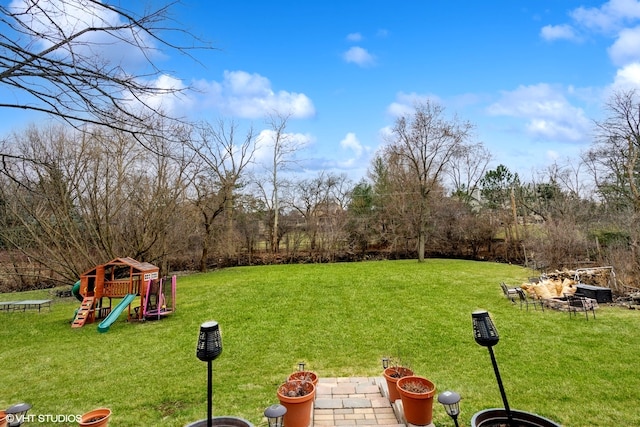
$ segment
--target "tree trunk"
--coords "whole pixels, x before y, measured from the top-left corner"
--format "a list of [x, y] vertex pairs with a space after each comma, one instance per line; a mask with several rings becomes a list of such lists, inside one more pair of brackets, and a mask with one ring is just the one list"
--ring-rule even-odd
[[420, 232], [419, 230], [418, 243], [418, 260], [419, 262], [423, 262], [425, 258], [426, 235], [426, 231], [422, 225]]
[[200, 263], [200, 272], [207, 272], [207, 261], [209, 252], [211, 228], [210, 224], [207, 222], [203, 225], [205, 225], [205, 232], [203, 240], [201, 256]]

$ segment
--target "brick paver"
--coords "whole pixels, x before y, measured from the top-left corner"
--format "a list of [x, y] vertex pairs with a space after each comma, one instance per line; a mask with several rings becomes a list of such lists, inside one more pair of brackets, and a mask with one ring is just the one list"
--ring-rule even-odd
[[386, 396], [386, 384], [382, 377], [321, 378], [318, 383], [312, 423], [312, 427], [333, 427], [337, 426], [344, 427], [404, 427], [408, 425], [402, 422], [402, 414], [396, 411], [402, 408], [394, 407]]

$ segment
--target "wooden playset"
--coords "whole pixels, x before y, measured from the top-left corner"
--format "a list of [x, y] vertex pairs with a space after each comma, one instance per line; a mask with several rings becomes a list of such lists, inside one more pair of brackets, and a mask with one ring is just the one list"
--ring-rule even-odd
[[[75, 315], [72, 324], [72, 328], [79, 328], [88, 323], [92, 323], [99, 319], [103, 319], [98, 328], [99, 332], [107, 332], [110, 326], [126, 308], [128, 321], [156, 319], [160, 318], [175, 311], [175, 302], [176, 280], [175, 276], [169, 280], [159, 278], [159, 268], [149, 263], [137, 261], [129, 257], [113, 259], [105, 264], [99, 265], [81, 275], [79, 282], [74, 287], [73, 292], [82, 303]], [[113, 299], [121, 299], [117, 305], [113, 306]], [[139, 305], [131, 305], [139, 297]]]

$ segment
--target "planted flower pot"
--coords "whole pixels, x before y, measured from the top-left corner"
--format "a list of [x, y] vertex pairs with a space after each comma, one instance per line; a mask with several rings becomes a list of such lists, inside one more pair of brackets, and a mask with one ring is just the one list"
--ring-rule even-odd
[[[471, 427], [499, 427], [508, 425], [508, 417], [504, 408], [491, 408], [475, 413], [471, 420]], [[515, 425], [510, 427], [561, 427], [561, 424], [535, 414], [511, 409], [510, 411]]]
[[[222, 416], [218, 417], [212, 417], [212, 426], [225, 427], [253, 427], [253, 424], [246, 420], [241, 418], [233, 417]], [[185, 427], [208, 427], [207, 419], [203, 419], [189, 424]]]
[[399, 366], [390, 366], [384, 370], [383, 375], [386, 381], [390, 401], [393, 402], [401, 398], [396, 388], [396, 384], [399, 379], [405, 376], [410, 376], [414, 374], [414, 373], [411, 369]]
[[111, 414], [111, 410], [107, 408], [99, 408], [88, 412], [82, 415], [79, 424], [81, 426], [100, 427], [104, 427], [108, 425]]
[[292, 373], [288, 376], [287, 381], [298, 380], [306, 381], [310, 381], [315, 385], [313, 386], [317, 386], [318, 380], [318, 376], [315, 372], [311, 371], [297, 371]]
[[396, 389], [400, 395], [405, 419], [408, 423], [421, 426], [430, 424], [432, 420], [433, 410], [433, 400], [436, 389], [435, 385], [425, 377], [411, 375], [399, 378], [396, 384]]
[[284, 416], [284, 425], [287, 427], [308, 427], [310, 423], [314, 398], [315, 398], [315, 386], [312, 381], [293, 380], [287, 381], [278, 387], [277, 393], [279, 401], [288, 410]]

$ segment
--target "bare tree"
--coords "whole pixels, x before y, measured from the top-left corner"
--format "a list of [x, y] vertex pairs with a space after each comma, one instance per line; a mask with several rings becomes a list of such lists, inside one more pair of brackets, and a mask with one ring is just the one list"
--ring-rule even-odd
[[295, 182], [292, 188], [292, 193], [290, 197], [292, 207], [304, 220], [311, 254], [327, 254], [331, 259], [334, 255], [335, 246], [341, 234], [345, 232], [344, 227], [344, 221], [346, 217], [346, 210], [350, 200], [351, 184], [345, 174], [338, 175], [322, 171], [315, 178], [305, 179]]
[[273, 113], [268, 118], [268, 124], [270, 128], [267, 133], [270, 140], [266, 143], [270, 145], [270, 158], [269, 163], [266, 167], [269, 174], [268, 178], [264, 181], [260, 181], [256, 182], [266, 204], [272, 213], [272, 217], [270, 237], [270, 245], [273, 253], [277, 253], [279, 249], [280, 236], [279, 223], [279, 217], [281, 208], [280, 203], [280, 191], [286, 180], [283, 179], [281, 173], [291, 167], [296, 161], [294, 154], [302, 147], [303, 143], [293, 135], [286, 132], [287, 124], [293, 113], [284, 114], [278, 113]]
[[[610, 227], [614, 229], [625, 230], [626, 236], [619, 236], [627, 240], [625, 250], [632, 253], [626, 257], [633, 263], [632, 269], [637, 271], [640, 266], [640, 199], [640, 93], [636, 90], [614, 92], [605, 106], [607, 114], [604, 120], [596, 122], [596, 137], [590, 149], [583, 155], [583, 159], [595, 181], [598, 193], [608, 208]], [[613, 261], [619, 263], [622, 261], [614, 259]]]
[[0, 237], [8, 248], [20, 252], [50, 269], [51, 277], [72, 280], [87, 268], [98, 262], [119, 256], [130, 256], [143, 261], [162, 262], [166, 272], [166, 256], [170, 249], [180, 251], [181, 241], [171, 232], [185, 229], [177, 223], [182, 219], [181, 207], [184, 200], [186, 162], [179, 159], [181, 154], [164, 139], [158, 141], [153, 151], [143, 149], [129, 134], [104, 128], [93, 133], [78, 132], [57, 126], [43, 129], [32, 127], [23, 134], [15, 136], [13, 157], [5, 159], [5, 178], [0, 193], [4, 201], [8, 220], [0, 230]]
[[411, 200], [406, 199], [404, 204], [406, 208], [405, 217], [410, 219], [418, 240], [417, 246], [419, 262], [424, 260], [431, 192], [441, 190], [443, 176], [449, 167], [452, 159], [462, 149], [472, 127], [469, 122], [461, 121], [456, 118], [449, 119], [444, 116], [444, 107], [430, 101], [415, 106], [415, 113], [397, 118], [388, 144], [384, 149], [386, 161], [393, 166], [389, 169], [401, 185], [396, 189], [403, 192], [405, 196], [412, 196]]
[[640, 213], [640, 94], [634, 90], [614, 93], [606, 106], [608, 117], [602, 121], [596, 122], [596, 139], [593, 145], [584, 155], [583, 159], [590, 169], [600, 193], [609, 203], [618, 205], [625, 204], [631, 206], [636, 213]]
[[[171, 50], [190, 57], [191, 46], [174, 43], [169, 36], [175, 34], [189, 37], [193, 46], [195, 38], [181, 29], [168, 25], [171, 3], [150, 12], [137, 13], [116, 3], [97, 0], [54, 0], [50, 1], [22, 0], [0, 6], [0, 86], [9, 89], [17, 97], [5, 97], [0, 103], [0, 107], [42, 112], [61, 118], [75, 126], [82, 124], [100, 125], [128, 133], [144, 144], [148, 137], [162, 136], [157, 129], [149, 125], [149, 120], [164, 116], [159, 98], [175, 95], [185, 89], [177, 85], [157, 83], [164, 74], [155, 64], [162, 51]], [[137, 63], [131, 65], [133, 57]]]
[[451, 166], [447, 172], [452, 182], [454, 195], [467, 203], [478, 200], [479, 185], [486, 172], [492, 156], [488, 149], [481, 143], [462, 146], [452, 158]]
[[[189, 143], [199, 160], [199, 167], [194, 171], [195, 179], [194, 184], [195, 196], [192, 200], [199, 212], [203, 229], [202, 236], [202, 251], [200, 259], [200, 270], [205, 272], [213, 242], [215, 229], [214, 222], [224, 213], [227, 218], [226, 225], [223, 227], [228, 246], [232, 244], [231, 234], [233, 229], [232, 224], [234, 200], [238, 188], [245, 184], [240, 181], [247, 166], [252, 162], [255, 149], [255, 140], [253, 131], [250, 127], [242, 139], [237, 138], [238, 125], [232, 121], [227, 123], [221, 118], [215, 126], [205, 122], [200, 128], [200, 134], [196, 140]], [[226, 255], [230, 253], [230, 249], [226, 247]]]

